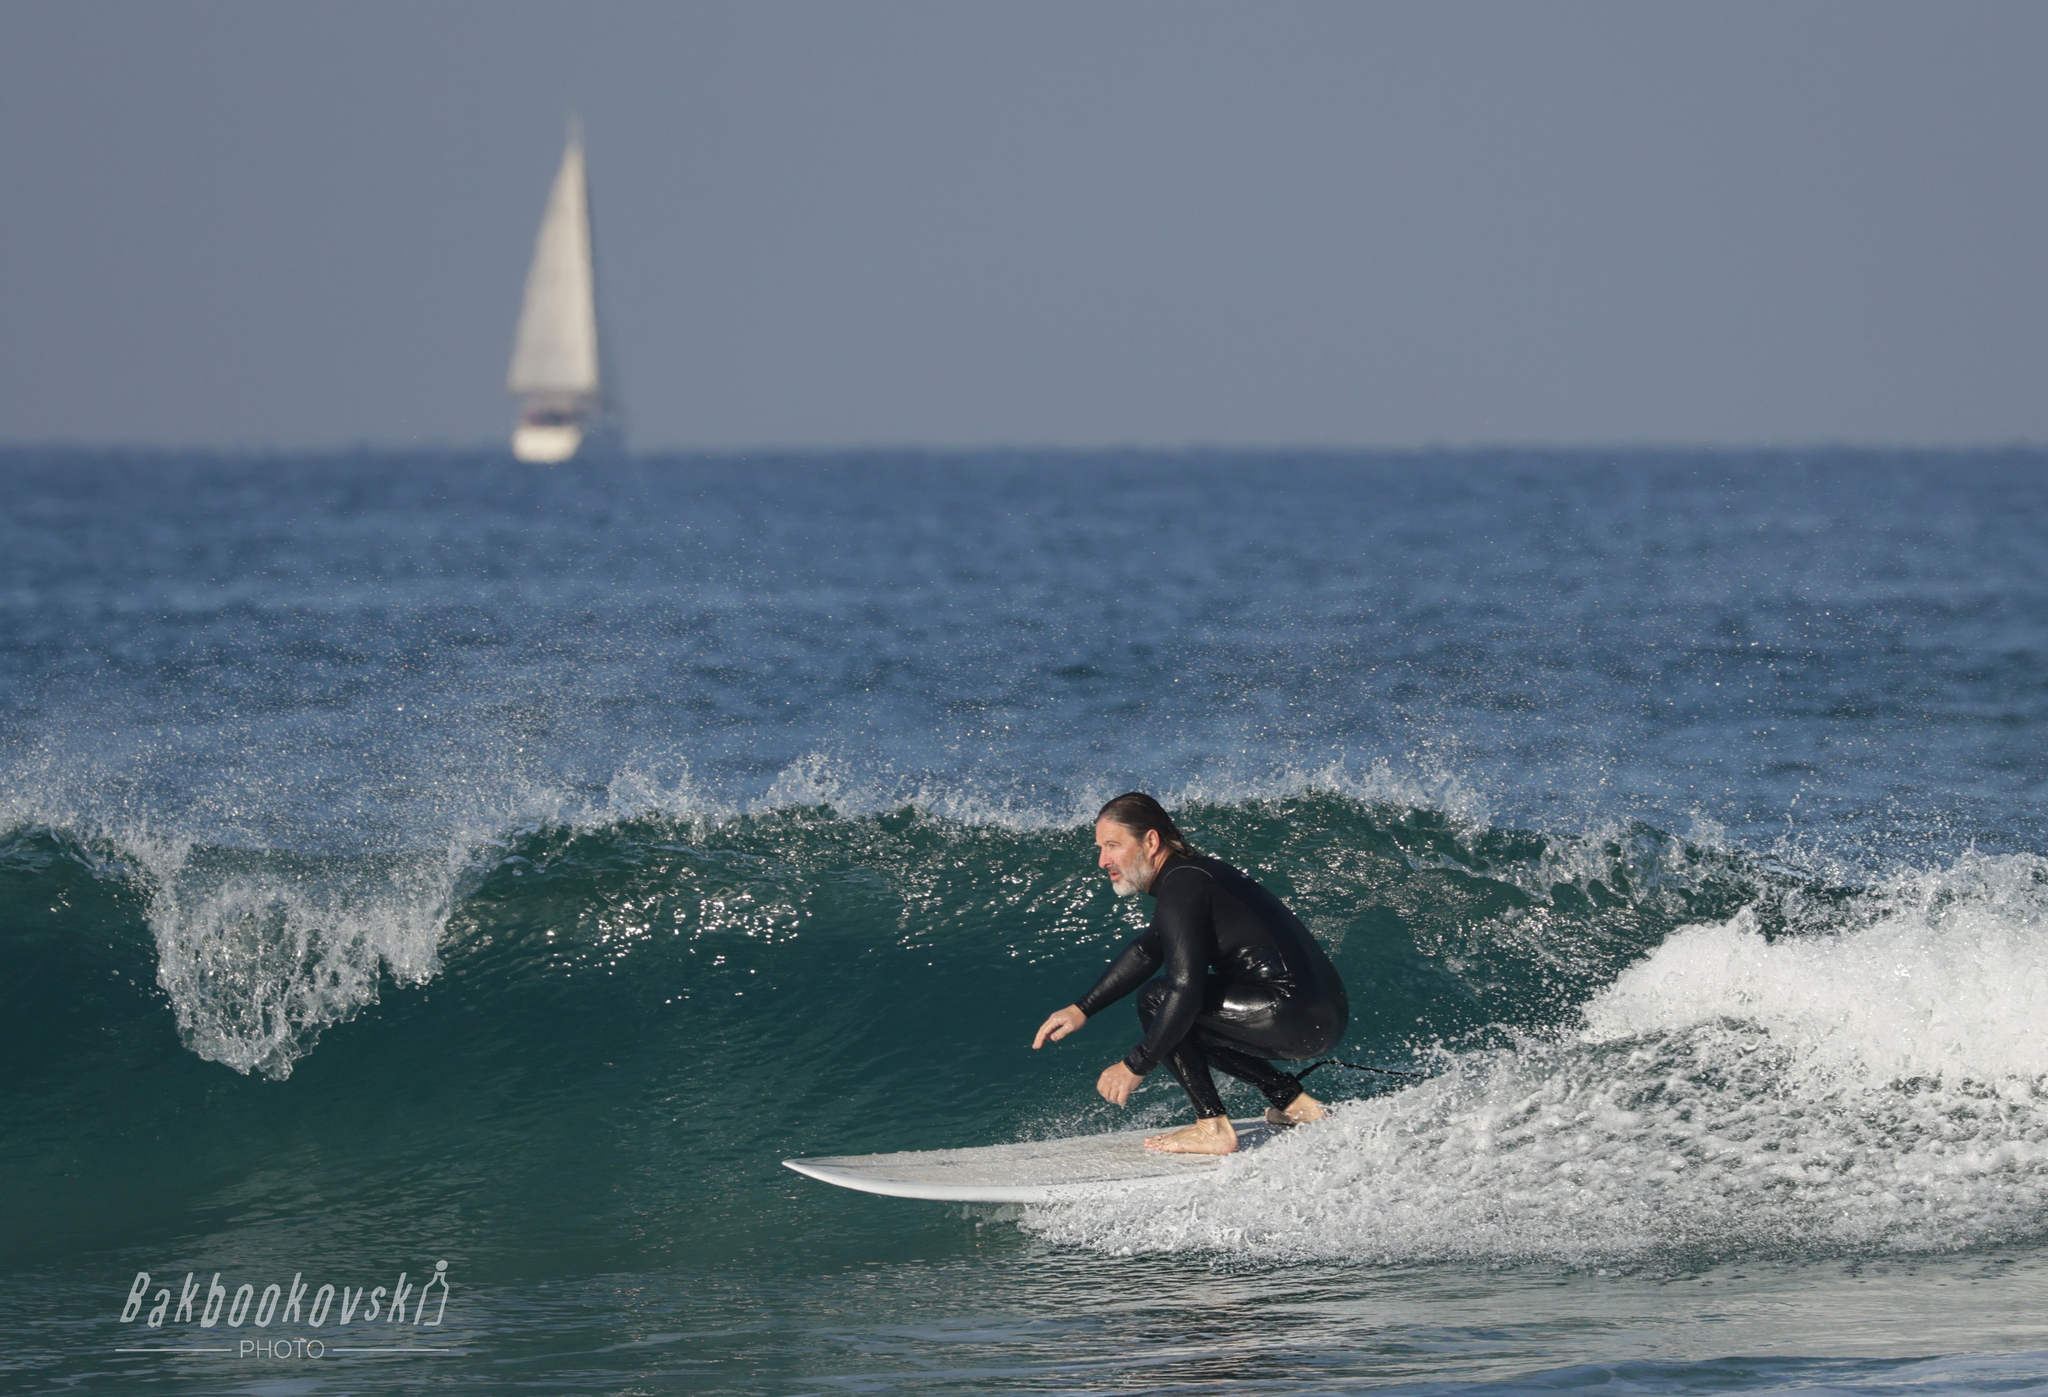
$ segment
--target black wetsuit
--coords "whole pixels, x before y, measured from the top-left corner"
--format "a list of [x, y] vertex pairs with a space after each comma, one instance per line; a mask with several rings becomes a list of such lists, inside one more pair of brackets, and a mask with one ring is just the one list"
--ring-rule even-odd
[[1273, 1105], [1284, 1107], [1301, 1089], [1298, 1079], [1269, 1065], [1268, 1058], [1299, 1060], [1327, 1051], [1341, 1039], [1348, 1021], [1348, 1000], [1336, 967], [1300, 920], [1259, 883], [1217, 858], [1170, 854], [1147, 891], [1158, 902], [1149, 928], [1126, 946], [1076, 1006], [1090, 1018], [1143, 983], [1137, 1005], [1145, 1036], [1123, 1061], [1140, 1076], [1165, 1061], [1204, 1118], [1225, 1114], [1210, 1071], [1212, 1065], [1257, 1087]]

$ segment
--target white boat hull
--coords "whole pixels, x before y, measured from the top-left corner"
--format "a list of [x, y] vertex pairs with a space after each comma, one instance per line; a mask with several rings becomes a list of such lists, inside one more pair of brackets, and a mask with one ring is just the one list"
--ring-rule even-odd
[[512, 436], [512, 450], [518, 461], [535, 464], [557, 464], [568, 460], [574, 456], [582, 444], [583, 430], [577, 425], [538, 425], [521, 423]]

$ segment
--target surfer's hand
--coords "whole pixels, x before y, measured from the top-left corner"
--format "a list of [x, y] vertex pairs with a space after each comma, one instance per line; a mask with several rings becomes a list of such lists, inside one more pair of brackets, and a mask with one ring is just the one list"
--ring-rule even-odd
[[1082, 1027], [1088, 1019], [1076, 1006], [1070, 1005], [1053, 1013], [1038, 1030], [1032, 1046], [1034, 1050], [1041, 1048], [1048, 1040], [1057, 1041]]
[[1098, 1078], [1097, 1091], [1104, 1099], [1117, 1106], [1123, 1106], [1143, 1079], [1139, 1074], [1133, 1072], [1120, 1061], [1104, 1069]]

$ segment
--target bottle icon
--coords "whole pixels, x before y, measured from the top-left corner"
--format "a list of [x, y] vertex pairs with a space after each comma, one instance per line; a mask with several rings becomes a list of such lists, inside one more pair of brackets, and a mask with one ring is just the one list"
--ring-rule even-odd
[[[414, 1324], [435, 1327], [441, 1323], [450, 1288], [446, 1276], [448, 1262], [444, 1259], [437, 1261], [434, 1276], [421, 1288], [414, 1312]], [[434, 1321], [423, 1321], [426, 1305], [436, 1286], [439, 1286], [439, 1300]]]

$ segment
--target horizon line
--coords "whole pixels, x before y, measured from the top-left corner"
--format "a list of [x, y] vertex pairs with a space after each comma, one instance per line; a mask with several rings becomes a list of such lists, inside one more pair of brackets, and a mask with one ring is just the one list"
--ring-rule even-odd
[[[866, 456], [1358, 456], [1442, 456], [1517, 453], [1540, 454], [1632, 453], [1654, 455], [1763, 454], [1926, 454], [1949, 455], [2022, 454], [2048, 451], [2048, 441], [1918, 442], [1836, 439], [1794, 441], [1692, 442], [1653, 439], [1605, 442], [1493, 440], [1464, 443], [1147, 443], [1039, 444], [1024, 442], [965, 444], [858, 442], [834, 444], [667, 445], [604, 453], [563, 464], [698, 458]], [[224, 458], [443, 455], [511, 457], [510, 445], [494, 439], [482, 442], [430, 441], [403, 443], [370, 440], [314, 445], [232, 444], [0, 440], [0, 454], [39, 452], [76, 455], [174, 455]]]

